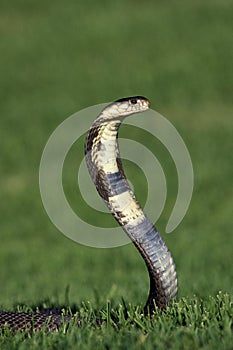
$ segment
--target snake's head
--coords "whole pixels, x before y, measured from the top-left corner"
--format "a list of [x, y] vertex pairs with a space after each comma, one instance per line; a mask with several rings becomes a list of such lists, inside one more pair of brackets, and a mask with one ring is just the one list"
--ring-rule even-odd
[[107, 106], [102, 112], [105, 115], [111, 116], [113, 118], [125, 117], [132, 114], [141, 112], [145, 111], [149, 109], [150, 102], [149, 101], [146, 97], [140, 96], [134, 96], [132, 97], [128, 97], [119, 99]]

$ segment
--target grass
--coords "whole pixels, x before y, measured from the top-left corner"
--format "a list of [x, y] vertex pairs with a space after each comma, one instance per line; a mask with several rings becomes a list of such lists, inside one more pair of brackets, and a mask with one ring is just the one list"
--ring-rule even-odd
[[[181, 349], [197, 349], [201, 348], [220, 349], [230, 349], [232, 345], [232, 333], [231, 324], [232, 312], [229, 295], [220, 293], [214, 297], [210, 297], [206, 300], [189, 299], [183, 298], [169, 307], [165, 312], [157, 311], [152, 319], [148, 317], [144, 317], [140, 308], [129, 305], [120, 304], [116, 307], [112, 307], [109, 301], [101, 311], [94, 311], [90, 304], [84, 303], [78, 307], [78, 314], [83, 317], [83, 322], [77, 330], [77, 324], [71, 324], [60, 329], [57, 333], [39, 332], [33, 333], [29, 332], [21, 333], [16, 333], [12, 342], [12, 334], [5, 331], [2, 338], [2, 349], [24, 349], [44, 348], [53, 349], [55, 348], [64, 349], [68, 347], [71, 349], [84, 348], [109, 349], [123, 349], [127, 348], [146, 349], [162, 349], [166, 347]], [[94, 316], [105, 321], [101, 325], [97, 325], [90, 321]]]
[[[61, 331], [57, 334], [37, 333], [33, 334], [1, 335], [0, 349], [48, 348], [115, 349], [155, 348], [194, 349], [232, 349], [231, 311], [233, 270], [232, 265], [232, 118], [232, 55], [231, 42], [233, 6], [230, 1], [170, 1], [168, 5], [161, 1], [148, 1], [146, 5], [139, 1], [70, 2], [65, 6], [63, 1], [49, 2], [42, 0], [38, 2], [14, 0], [1, 2], [0, 21], [0, 60], [1, 92], [0, 96], [1, 194], [0, 210], [1, 214], [0, 278], [1, 282], [0, 310], [16, 310], [18, 306], [29, 307], [59, 305], [75, 306], [85, 317], [96, 314], [110, 321], [100, 327], [93, 327], [87, 321], [81, 328], [71, 327], [65, 332]], [[132, 94], [143, 94], [151, 100], [152, 107], [168, 118], [181, 134], [190, 152], [194, 168], [195, 181], [192, 201], [188, 212], [182, 223], [173, 234], [162, 234], [174, 256], [179, 278], [179, 299], [164, 313], [158, 312], [152, 320], [142, 317], [141, 313], [147, 294], [149, 282], [144, 264], [132, 245], [111, 249], [96, 249], [76, 244], [61, 234], [53, 225], [46, 214], [41, 201], [38, 183], [38, 172], [41, 155], [48, 137], [65, 118], [82, 108]], [[168, 196], [165, 208], [157, 224], [159, 231], [163, 232], [176, 197], [177, 183], [174, 165], [166, 150], [159, 142], [155, 142], [153, 148], [165, 172], [168, 185]], [[75, 190], [77, 165], [83, 150], [82, 145], [75, 144], [70, 152], [64, 168], [64, 187], [74, 210], [79, 211], [78, 194]], [[134, 175], [130, 164], [125, 164], [129, 175], [143, 202], [141, 184], [142, 174]], [[153, 141], [147, 136], [135, 133], [131, 136], [150, 146]], [[109, 313], [119, 319], [117, 326], [108, 318]], [[128, 316], [126, 319], [121, 298], [125, 300]], [[127, 129], [121, 129], [121, 136], [127, 135]], [[92, 216], [99, 223], [102, 218]]]

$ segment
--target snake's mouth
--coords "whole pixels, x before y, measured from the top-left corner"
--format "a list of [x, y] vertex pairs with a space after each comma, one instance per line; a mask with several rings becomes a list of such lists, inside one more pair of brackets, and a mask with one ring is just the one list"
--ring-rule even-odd
[[147, 100], [143, 102], [143, 105], [147, 108], [151, 107], [150, 106], [150, 102], [151, 101]]

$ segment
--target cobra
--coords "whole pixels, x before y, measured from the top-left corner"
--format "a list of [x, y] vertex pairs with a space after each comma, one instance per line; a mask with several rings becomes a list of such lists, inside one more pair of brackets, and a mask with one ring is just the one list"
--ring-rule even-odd
[[[97, 117], [91, 126], [87, 135], [85, 146], [85, 154], [87, 166], [92, 180], [99, 194], [116, 220], [131, 240], [144, 260], [148, 270], [150, 282], [150, 286], [149, 295], [144, 310], [145, 314], [152, 315], [156, 307], [163, 309], [177, 296], [178, 288], [176, 268], [171, 254], [159, 233], [144, 212], [130, 187], [125, 175], [120, 157], [118, 141], [118, 131], [121, 124], [125, 117], [148, 110], [150, 104], [148, 99], [142, 96], [135, 96], [120, 99], [106, 106]], [[7, 312], [0, 310], [0, 328], [7, 326], [10, 330], [24, 330], [31, 327], [35, 330], [43, 329], [45, 325], [50, 330], [56, 330], [65, 322], [69, 322], [73, 317], [68, 315], [64, 316], [57, 313], [44, 311], [35, 313]], [[79, 316], [76, 321], [81, 322]]]

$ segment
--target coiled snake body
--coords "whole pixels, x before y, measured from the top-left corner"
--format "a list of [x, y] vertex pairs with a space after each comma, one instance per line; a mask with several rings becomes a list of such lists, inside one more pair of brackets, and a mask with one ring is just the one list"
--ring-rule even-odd
[[[86, 139], [85, 150], [86, 161], [89, 172], [98, 192], [119, 224], [134, 244], [146, 263], [150, 279], [150, 291], [145, 307], [145, 313], [152, 314], [156, 305], [160, 308], [165, 308], [170, 301], [177, 296], [177, 278], [175, 266], [171, 255], [165, 243], [156, 229], [144, 213], [136, 199], [126, 179], [120, 158], [118, 144], [117, 140], [118, 136], [118, 129], [124, 118], [132, 114], [145, 111], [149, 108], [149, 102], [145, 97], [139, 96], [120, 99], [106, 106], [97, 117], [90, 128]], [[44, 325], [53, 330], [59, 328], [63, 322], [69, 322], [72, 317], [57, 314], [35, 313], [4, 312], [0, 310], [0, 327], [2, 328], [6, 326], [13, 330], [23, 330], [31, 326], [35, 330], [43, 328]]]

